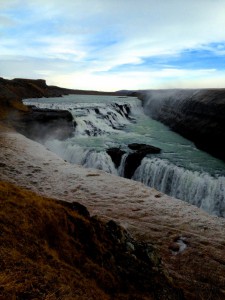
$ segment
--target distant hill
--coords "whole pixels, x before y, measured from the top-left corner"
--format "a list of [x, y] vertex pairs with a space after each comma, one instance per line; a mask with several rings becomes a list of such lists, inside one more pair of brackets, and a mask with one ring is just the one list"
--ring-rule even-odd
[[75, 89], [70, 89], [47, 85], [45, 80], [41, 79], [26, 79], [16, 78], [11, 80], [5, 79], [0, 77], [0, 121], [7, 121], [10, 114], [10, 125], [12, 125], [13, 121], [17, 121], [19, 116], [18, 117], [18, 112], [23, 114], [29, 111], [29, 110], [22, 102], [23, 99], [30, 98], [53, 97], [60, 97], [64, 95], [74, 94], [93, 95], [120, 95], [120, 93], [109, 92], [91, 91], [92, 90], [87, 91]]

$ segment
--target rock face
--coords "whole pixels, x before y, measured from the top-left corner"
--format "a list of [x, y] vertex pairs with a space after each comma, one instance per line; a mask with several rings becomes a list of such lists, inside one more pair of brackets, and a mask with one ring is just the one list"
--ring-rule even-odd
[[126, 152], [120, 149], [115, 147], [116, 148], [111, 148], [106, 151], [107, 153], [111, 158], [116, 167], [117, 168], [118, 168], [121, 162], [122, 157]]
[[151, 91], [143, 91], [138, 94], [139, 98], [143, 101], [144, 107], [147, 114], [169, 126], [173, 130], [179, 133], [185, 137], [193, 141], [197, 147], [225, 161], [225, 146], [224, 142], [225, 138], [225, 89], [206, 89], [202, 90], [173, 90]]
[[157, 154], [161, 152], [161, 149], [150, 145], [144, 144], [133, 143], [128, 145], [128, 148], [132, 150], [132, 152], [128, 151], [127, 152], [118, 148], [111, 148], [107, 150], [107, 152], [110, 156], [116, 167], [117, 168], [118, 168], [121, 162], [122, 156], [126, 153], [128, 153], [127, 157], [125, 161], [124, 172], [124, 177], [131, 179], [135, 171], [139, 166], [140, 165], [142, 160], [146, 155], [151, 154]]
[[4, 99], [4, 101], [9, 103], [9, 99], [21, 99], [30, 98], [53, 97], [59, 97], [63, 95], [76, 94], [98, 94], [111, 95], [115, 95], [115, 93], [104, 92], [92, 91], [85, 91], [72, 89], [68, 89], [55, 86], [48, 86], [45, 80], [41, 79], [23, 79], [17, 78], [10, 80], [4, 79], [0, 77], [0, 97], [1, 103]]
[[136, 152], [134, 152], [129, 154], [125, 162], [124, 175], [125, 178], [132, 178], [133, 175], [136, 170], [140, 165], [142, 160], [146, 155], [151, 154], [157, 154], [161, 152], [161, 149], [153, 146], [151, 145], [134, 143], [133, 144], [129, 144], [128, 147], [134, 151]]
[[142, 160], [146, 155], [146, 153], [137, 151], [138, 152], [130, 153], [128, 156], [125, 162], [124, 173], [124, 177], [129, 179], [132, 178], [133, 175], [135, 171], [139, 166], [140, 165]]
[[129, 144], [128, 147], [132, 150], [137, 150], [135, 151], [146, 153], [146, 155], [149, 154], [157, 154], [161, 152], [161, 149], [157, 147], [150, 145], [145, 144], [131, 143], [133, 144]]

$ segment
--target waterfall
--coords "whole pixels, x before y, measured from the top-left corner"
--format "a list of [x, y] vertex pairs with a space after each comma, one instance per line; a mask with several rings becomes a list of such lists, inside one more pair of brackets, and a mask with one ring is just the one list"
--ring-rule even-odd
[[118, 174], [119, 176], [124, 177], [124, 173], [125, 165], [126, 160], [129, 154], [125, 153], [122, 157], [120, 165], [118, 168]]
[[83, 166], [89, 168], [93, 168], [107, 172], [113, 174], [118, 175], [117, 171], [110, 157], [107, 153], [103, 152], [89, 151], [86, 156], [83, 162]]
[[[22, 101], [27, 105], [32, 105], [43, 109], [47, 109], [66, 110], [70, 111], [73, 116], [75, 125], [75, 136], [96, 136], [108, 134], [115, 133], [122, 129], [131, 122], [135, 121], [134, 115], [143, 114], [143, 110], [142, 106], [141, 101], [136, 98], [127, 98], [122, 99], [111, 97], [106, 98], [107, 102], [100, 102], [96, 100], [96, 102], [90, 103], [85, 102], [88, 98], [86, 95], [83, 99], [82, 95], [78, 95], [79, 102], [73, 102], [74, 95], [72, 96], [66, 96], [64, 99], [60, 98], [50, 98], [46, 100], [45, 98], [37, 100], [38, 99], [29, 99]], [[72, 102], [70, 100], [71, 98]]]
[[119, 112], [111, 107], [102, 107], [104, 108], [96, 107], [90, 108], [83, 108], [78, 111], [74, 108], [71, 112], [73, 116], [76, 123], [76, 127], [75, 134], [77, 136], [96, 136], [105, 134], [115, 132], [119, 130], [129, 123], [129, 121], [125, 115]]
[[[82, 165], [87, 168], [93, 168], [123, 177], [126, 169], [136, 161], [126, 160], [132, 151], [128, 145], [132, 143], [147, 144], [159, 147], [163, 150], [156, 158], [146, 156], [134, 173], [132, 179], [139, 181], [164, 193], [195, 205], [212, 214], [225, 217], [225, 190], [224, 163], [199, 150], [191, 143], [170, 130], [165, 126], [144, 114], [143, 108], [140, 100], [130, 97], [121, 99], [117, 97], [105, 97], [81, 95], [73, 95], [60, 98], [27, 99], [24, 103], [41, 108], [67, 110], [73, 115], [75, 128], [73, 137], [61, 141], [49, 138], [44, 144], [48, 148], [70, 163]], [[169, 90], [165, 91], [153, 91], [145, 93], [143, 101], [145, 112], [152, 116], [163, 115], [169, 105], [175, 105], [178, 110], [182, 110], [182, 105], [193, 97], [197, 90]], [[107, 151], [110, 147], [120, 149], [124, 152], [117, 170]], [[170, 118], [174, 118], [173, 113]]]
[[191, 171], [174, 165], [165, 160], [154, 158], [152, 159], [148, 158], [144, 158], [141, 164], [136, 171], [132, 179], [139, 181], [162, 192], [200, 207], [212, 214], [225, 217], [225, 177], [221, 176], [222, 177], [215, 178], [206, 173], [202, 173], [195, 171]]
[[67, 140], [67, 141], [50, 140], [45, 143], [45, 144], [51, 151], [57, 154], [65, 160], [69, 162], [74, 164], [78, 164], [82, 165], [87, 168], [93, 168], [107, 172], [113, 174], [118, 175], [117, 171], [112, 161], [110, 156], [105, 152], [101, 151], [102, 152], [98, 152], [92, 149], [86, 149], [76, 144], [71, 144], [71, 142]]

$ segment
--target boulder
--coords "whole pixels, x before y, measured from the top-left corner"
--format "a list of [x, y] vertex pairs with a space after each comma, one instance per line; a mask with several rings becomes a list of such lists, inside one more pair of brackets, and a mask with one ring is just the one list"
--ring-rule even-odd
[[131, 143], [133, 144], [129, 144], [128, 147], [135, 152], [129, 154], [125, 162], [124, 175], [125, 178], [132, 178], [133, 175], [135, 171], [139, 166], [140, 165], [142, 160], [146, 155], [151, 154], [157, 154], [161, 152], [161, 149], [150, 145], [145, 144]]
[[125, 178], [132, 178], [133, 175], [135, 171], [139, 166], [140, 165], [142, 160], [146, 155], [146, 153], [145, 152], [141, 152], [137, 151], [138, 152], [130, 153], [128, 156], [125, 162], [124, 175]]
[[116, 167], [117, 168], [118, 168], [121, 162], [122, 157], [126, 152], [120, 149], [115, 147], [116, 148], [111, 148], [107, 149], [107, 153], [111, 158]]
[[[127, 178], [132, 178], [133, 175], [138, 166], [140, 165], [142, 160], [146, 155], [151, 154], [157, 154], [161, 152], [161, 149], [150, 145], [144, 144], [133, 143], [128, 145], [128, 148], [136, 152], [129, 153], [127, 157], [125, 162], [124, 173], [124, 177]], [[114, 163], [116, 168], [120, 167], [122, 156], [127, 152], [119, 148], [115, 147], [114, 148], [110, 148], [106, 151], [107, 153], [111, 158]]]

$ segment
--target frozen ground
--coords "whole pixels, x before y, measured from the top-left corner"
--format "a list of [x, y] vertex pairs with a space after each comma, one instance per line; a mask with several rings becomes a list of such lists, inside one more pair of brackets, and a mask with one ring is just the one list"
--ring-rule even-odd
[[140, 183], [115, 176], [102, 172], [67, 163], [41, 145], [17, 133], [16, 132], [0, 133], [0, 179], [12, 182], [47, 196], [67, 201], [77, 201], [85, 205], [93, 215], [97, 215], [102, 218], [114, 219], [129, 230], [132, 235], [139, 239], [150, 242], [160, 249], [164, 264], [171, 276], [179, 286], [189, 290], [191, 294], [197, 294], [196, 299], [201, 296], [201, 290], [216, 288], [221, 293], [225, 295], [224, 289], [225, 285], [225, 219], [211, 216], [196, 207], [165, 195]]

